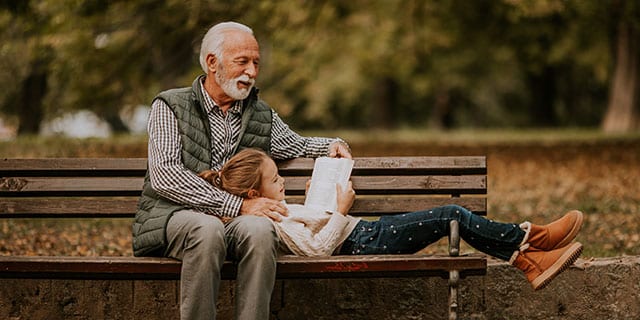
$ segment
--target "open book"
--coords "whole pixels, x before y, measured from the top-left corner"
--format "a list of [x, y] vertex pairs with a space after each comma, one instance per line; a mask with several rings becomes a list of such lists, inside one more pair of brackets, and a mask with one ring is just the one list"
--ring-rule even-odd
[[348, 183], [354, 163], [353, 159], [343, 158], [339, 158], [321, 157], [316, 159], [312, 175], [311, 182], [305, 201], [305, 206], [319, 210], [337, 212], [337, 197], [336, 184], [340, 184], [344, 191], [347, 187]]

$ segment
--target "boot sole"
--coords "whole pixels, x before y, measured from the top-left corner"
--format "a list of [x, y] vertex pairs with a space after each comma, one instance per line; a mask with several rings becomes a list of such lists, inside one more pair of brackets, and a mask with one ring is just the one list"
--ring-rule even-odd
[[551, 250], [555, 249], [562, 248], [568, 245], [574, 240], [578, 233], [581, 229], [583, 223], [584, 217], [583, 213], [577, 210], [573, 210], [568, 213], [575, 212], [577, 213], [577, 217], [575, 223], [574, 223], [572, 228], [568, 234], [561, 241], [554, 246], [556, 247], [551, 248]]
[[560, 273], [565, 270], [575, 262], [581, 254], [583, 247], [581, 243], [575, 242], [567, 249], [555, 263], [536, 278], [530, 283], [535, 291], [543, 288], [548, 284]]

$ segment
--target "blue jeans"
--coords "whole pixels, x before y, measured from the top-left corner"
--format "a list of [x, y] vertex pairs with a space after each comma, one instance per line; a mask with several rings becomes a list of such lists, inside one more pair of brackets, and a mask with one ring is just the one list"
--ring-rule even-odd
[[525, 233], [517, 224], [495, 222], [474, 214], [462, 207], [455, 205], [448, 205], [427, 210], [382, 217], [376, 221], [360, 221], [341, 247], [340, 254], [347, 255], [390, 254], [403, 254], [414, 253], [444, 237], [449, 235], [449, 222], [456, 219], [459, 223], [461, 238], [475, 249], [497, 258], [508, 261], [524, 239]]

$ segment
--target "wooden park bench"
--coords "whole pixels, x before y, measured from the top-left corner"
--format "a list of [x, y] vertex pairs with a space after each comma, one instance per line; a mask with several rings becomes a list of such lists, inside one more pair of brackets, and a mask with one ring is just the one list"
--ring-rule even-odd
[[[0, 218], [8, 219], [23, 218], [130, 218], [134, 216], [146, 169], [146, 158], [74, 158], [50, 159], [0, 159]], [[353, 185], [358, 195], [350, 214], [358, 216], [371, 217], [420, 210], [447, 204], [458, 204], [484, 216], [487, 210], [486, 197], [487, 185], [485, 157], [370, 157], [356, 158], [352, 176]], [[449, 253], [436, 254], [306, 257], [284, 256], [278, 259], [277, 277], [281, 279], [302, 278], [415, 277], [439, 276], [449, 280], [449, 319], [457, 318], [459, 279], [468, 276], [486, 274], [487, 262], [485, 256], [477, 253], [461, 255], [459, 247], [460, 240], [457, 224], [453, 222], [449, 239]], [[0, 256], [0, 278], [19, 279], [130, 279], [179, 280], [181, 262], [168, 258], [136, 257], [130, 256], [108, 257], [89, 256], [83, 257], [59, 256]], [[305, 183], [310, 177], [314, 159], [294, 159], [278, 163], [281, 175], [286, 179], [287, 201], [291, 203], [302, 203]], [[223, 268], [222, 279], [234, 279], [236, 266], [229, 261]]]

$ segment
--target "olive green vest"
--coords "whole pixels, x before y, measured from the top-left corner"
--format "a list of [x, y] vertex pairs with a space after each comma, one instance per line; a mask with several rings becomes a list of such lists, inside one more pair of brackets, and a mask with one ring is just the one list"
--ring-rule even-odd
[[[202, 94], [202, 80], [204, 76], [200, 76], [193, 83], [192, 87], [180, 88], [162, 92], [154, 99], [162, 99], [170, 108], [176, 117], [182, 146], [181, 155], [184, 166], [196, 174], [211, 167], [211, 135], [209, 121], [204, 105], [204, 98]], [[166, 233], [166, 225], [174, 212], [185, 209], [184, 206], [158, 195], [151, 187], [149, 171], [147, 171], [133, 226], [133, 251], [135, 256], [164, 256], [167, 244]], [[238, 143], [234, 147], [234, 153], [246, 148], [259, 148], [269, 153], [271, 141], [272, 109], [257, 97], [258, 90], [254, 88], [248, 98], [242, 102], [242, 123]]]

